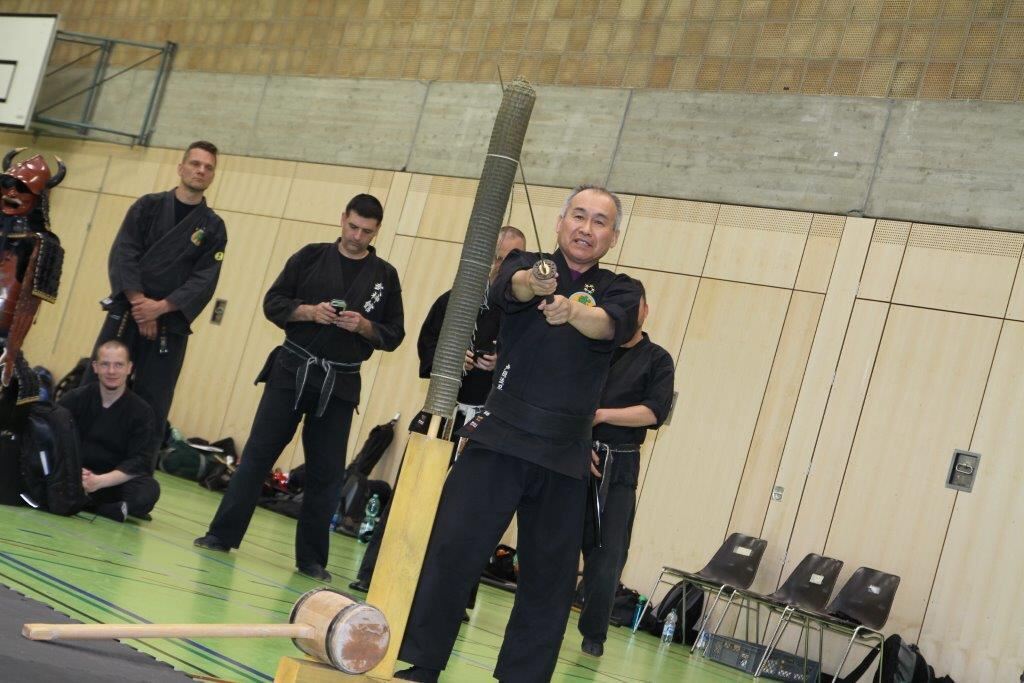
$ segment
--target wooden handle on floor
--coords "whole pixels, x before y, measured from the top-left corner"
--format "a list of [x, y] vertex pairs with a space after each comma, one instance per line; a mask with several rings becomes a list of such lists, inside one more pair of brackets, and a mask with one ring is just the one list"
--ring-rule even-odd
[[315, 637], [316, 628], [307, 624], [53, 624], [32, 623], [23, 625], [22, 636], [32, 640], [100, 640], [111, 639], [221, 637], [281, 637], [310, 639]]

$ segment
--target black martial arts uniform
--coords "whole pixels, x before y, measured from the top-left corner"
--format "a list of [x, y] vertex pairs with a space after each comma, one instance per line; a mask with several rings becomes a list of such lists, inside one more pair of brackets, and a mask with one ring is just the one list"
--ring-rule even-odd
[[[419, 378], [429, 379], [436, 349], [451, 293], [450, 289], [439, 296], [430, 309], [421, 327], [417, 343], [419, 362]], [[457, 398], [459, 402], [458, 411], [455, 417], [454, 429], [459, 429], [466, 419], [470, 419], [484, 403], [491, 388], [493, 372], [474, 367], [465, 373]], [[471, 344], [472, 350], [491, 354], [496, 351], [501, 318], [501, 310], [484, 302], [479, 311]], [[368, 585], [372, 578], [389, 515], [390, 507], [386, 506], [363, 555], [357, 575], [358, 582]], [[475, 584], [468, 604], [471, 609], [475, 603], [476, 586]], [[453, 436], [457, 443], [459, 437]]]
[[[371, 250], [362, 260], [343, 257], [336, 243], [308, 244], [290, 258], [264, 298], [265, 317], [286, 331], [285, 342], [271, 352], [257, 380], [266, 384], [241, 460], [207, 533], [236, 549], [245, 535], [264, 480], [303, 419], [302, 435], [306, 469], [306, 484], [294, 541], [298, 568], [327, 567], [330, 521], [338, 501], [352, 414], [359, 401], [361, 385], [359, 366], [376, 350], [393, 351], [404, 338], [402, 298], [397, 270]], [[350, 310], [359, 312], [373, 324], [374, 338], [370, 340], [335, 326], [287, 320], [299, 305], [319, 303], [344, 298]]]
[[100, 489], [90, 494], [87, 509], [95, 509], [105, 504], [126, 502], [128, 515], [143, 517], [153, 509], [160, 495], [160, 486], [153, 476], [150, 448], [154, 430], [152, 409], [143, 399], [129, 389], [107, 408], [103, 407], [99, 384], [92, 383], [70, 391], [60, 398], [59, 404], [68, 410], [74, 419], [80, 442], [82, 467], [96, 474], [104, 474], [117, 470], [134, 477], [123, 484]]
[[580, 275], [571, 272], [560, 252], [553, 255], [559, 274], [556, 294], [595, 301], [612, 319], [615, 333], [610, 340], [590, 340], [569, 324], [551, 326], [537, 308], [540, 298], [519, 303], [511, 292], [511, 276], [538, 261], [538, 255], [514, 251], [508, 255], [490, 289], [490, 303], [503, 311], [494, 384], [483, 411], [459, 431], [470, 440], [447, 477], [399, 660], [430, 669], [444, 669], [458, 632], [463, 605], [513, 516], [517, 514], [519, 574], [516, 597], [494, 675], [502, 681], [548, 681], [554, 669], [573, 597], [585, 514], [592, 422], [614, 349], [633, 336], [641, 291], [629, 278], [595, 266]]
[[[141, 196], [129, 209], [111, 248], [108, 264], [111, 295], [104, 303], [107, 314], [96, 342], [97, 347], [105, 341], [119, 339], [128, 345], [134, 368], [133, 390], [153, 407], [155, 423], [153, 457], [162, 441], [177, 381], [184, 359], [191, 324], [213, 296], [219, 277], [228, 234], [223, 220], [203, 201], [193, 206], [178, 201], [173, 190]], [[140, 291], [149, 299], [170, 301], [179, 309], [159, 317], [157, 338], [151, 341], [142, 337], [131, 314], [131, 307], [124, 293], [129, 291]], [[90, 366], [84, 382], [96, 381]]]
[[639, 453], [648, 429], [657, 429], [667, 417], [673, 397], [674, 367], [671, 355], [644, 335], [633, 347], [616, 349], [600, 403], [600, 408], [621, 408], [639, 405], [649, 407], [657, 421], [648, 427], [624, 427], [603, 423], [595, 426], [592, 433], [596, 449], [602, 461], [600, 533], [598, 528], [593, 500], [588, 506], [582, 547], [584, 559], [583, 586], [584, 602], [577, 627], [586, 639], [602, 643], [606, 640], [610, 617], [620, 576], [627, 557], [635, 511], [635, 496], [640, 466]]

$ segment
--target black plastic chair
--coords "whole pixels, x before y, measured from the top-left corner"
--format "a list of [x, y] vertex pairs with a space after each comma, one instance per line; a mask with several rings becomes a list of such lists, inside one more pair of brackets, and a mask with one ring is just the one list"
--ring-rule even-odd
[[[705, 567], [697, 572], [688, 572], [663, 565], [662, 570], [650, 593], [651, 598], [641, 612], [639, 623], [650, 604], [658, 585], [662, 583], [671, 584], [663, 578], [668, 575], [684, 579], [700, 588], [716, 591], [716, 597], [703, 618], [697, 638], [691, 651], [701, 642], [707, 623], [723, 593], [728, 591], [731, 597], [735, 590], [749, 588], [753, 581], [767, 544], [765, 540], [733, 532], [725, 541]], [[685, 633], [685, 615], [681, 615], [681, 627]], [[682, 603], [685, 604], [685, 586]]]
[[[839, 560], [811, 553], [806, 555], [780, 587], [768, 596], [746, 591], [739, 591], [739, 597], [769, 607], [769, 612], [765, 632], [767, 634], [772, 612], [781, 612], [780, 620], [770, 639], [754, 674], [755, 678], [759, 677], [763, 668], [785, 633], [794, 615], [800, 610], [820, 612], [828, 602], [844, 563]], [[808, 618], [800, 616], [802, 623], [801, 635], [798, 644], [803, 641], [808, 624]], [[819, 662], [821, 658], [821, 649], [819, 640]], [[805, 661], [807, 647], [805, 642]]]
[[885, 639], [881, 631], [887, 621], [901, 577], [866, 567], [861, 567], [856, 570], [824, 612], [800, 609], [800, 615], [819, 624], [824, 629], [850, 634], [850, 641], [832, 679], [835, 683], [857, 639], [877, 641], [879, 648], [879, 669], [883, 666], [881, 646]]

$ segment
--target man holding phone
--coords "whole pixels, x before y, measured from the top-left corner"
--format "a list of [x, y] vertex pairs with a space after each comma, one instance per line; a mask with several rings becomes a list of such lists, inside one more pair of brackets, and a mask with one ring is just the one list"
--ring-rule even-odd
[[285, 330], [284, 343], [272, 351], [256, 381], [266, 384], [242, 458], [206, 535], [195, 540], [196, 546], [225, 552], [240, 545], [252, 516], [264, 480], [302, 420], [307, 481], [296, 533], [296, 563], [299, 573], [328, 583], [332, 577], [326, 570], [329, 546], [329, 523], [339, 496], [345, 458], [337, 456], [347, 445], [352, 416], [360, 395], [360, 366], [375, 350], [392, 351], [404, 340], [404, 316], [399, 279], [395, 267], [377, 256], [371, 244], [379, 230], [384, 211], [378, 199], [362, 193], [349, 202], [341, 218], [342, 234], [336, 242], [308, 244], [292, 256], [264, 298], [264, 313], [269, 320]]

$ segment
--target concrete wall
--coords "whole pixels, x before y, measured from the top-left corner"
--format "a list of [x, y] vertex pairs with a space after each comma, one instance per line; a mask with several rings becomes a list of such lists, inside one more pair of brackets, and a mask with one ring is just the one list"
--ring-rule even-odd
[[[1024, 156], [1024, 132], [1019, 104], [987, 102], [936, 102], [809, 96], [700, 93], [539, 85], [537, 103], [526, 140], [523, 161], [529, 183], [568, 187], [583, 181], [602, 182], [627, 193], [838, 214], [850, 214], [931, 223], [1024, 230], [1024, 177], [1018, 171]], [[501, 93], [495, 84], [242, 75], [177, 71], [169, 79], [152, 144], [178, 148], [199, 137], [212, 139], [228, 153], [350, 166], [477, 178]], [[110, 82], [97, 110], [101, 120], [125, 126], [140, 121], [151, 79], [137, 77], [121, 83]], [[55, 101], [66, 84], [53, 83], [40, 101]]]

